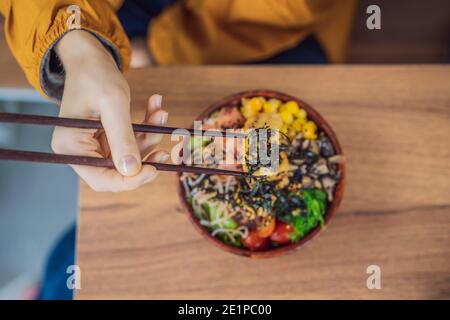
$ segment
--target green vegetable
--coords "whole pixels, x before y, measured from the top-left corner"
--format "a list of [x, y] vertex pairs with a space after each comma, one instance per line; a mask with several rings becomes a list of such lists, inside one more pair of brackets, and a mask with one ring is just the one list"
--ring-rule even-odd
[[191, 137], [190, 140], [190, 149], [193, 150], [199, 148], [199, 147], [208, 145], [211, 142], [211, 138], [209, 137]]
[[324, 216], [326, 209], [327, 200], [327, 196], [325, 192], [319, 189], [307, 189], [301, 191], [302, 199], [306, 207], [306, 214], [304, 215], [293, 214], [287, 217], [286, 218], [286, 222], [290, 223], [293, 227], [294, 231], [289, 235], [293, 241], [298, 241], [319, 224], [323, 227], [324, 221], [323, 215]]
[[223, 224], [224, 228], [229, 229], [235, 229], [239, 226], [238, 225], [232, 218], [229, 218], [225, 220], [224, 219]]
[[[210, 221], [215, 221], [218, 217], [218, 207], [216, 203], [207, 201], [207, 202], [202, 203], [202, 207], [206, 212], [208, 216]], [[217, 236], [225, 243], [234, 246], [238, 247], [242, 246], [239, 236], [235, 237], [234, 241], [226, 234], [224, 233]], [[223, 228], [228, 229], [236, 229], [238, 226], [237, 222], [230, 218], [223, 220], [222, 224]], [[215, 224], [210, 227], [212, 231], [220, 227], [218, 224]]]
[[[216, 220], [218, 218], [217, 214], [218, 206], [213, 203], [209, 202], [203, 202], [202, 207], [207, 213], [209, 217], [209, 220], [212, 221]], [[238, 225], [232, 218], [227, 218], [229, 219], [225, 219], [222, 223], [223, 227], [227, 229], [235, 229], [239, 226]], [[215, 229], [220, 226], [218, 225], [212, 225], [213, 229]]]
[[216, 220], [217, 218], [217, 205], [214, 204], [210, 202], [203, 202], [201, 206], [206, 212], [208, 216], [210, 221]]
[[236, 237], [234, 242], [227, 234], [222, 234], [218, 236], [224, 243], [237, 247], [242, 247], [242, 244], [239, 237]]

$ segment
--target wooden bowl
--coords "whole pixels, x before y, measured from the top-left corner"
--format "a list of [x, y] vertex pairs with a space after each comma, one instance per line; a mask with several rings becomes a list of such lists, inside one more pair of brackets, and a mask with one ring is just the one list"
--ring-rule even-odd
[[[334, 199], [328, 207], [324, 217], [325, 222], [323, 229], [320, 225], [313, 229], [305, 236], [297, 242], [282, 246], [261, 251], [254, 251], [244, 248], [233, 247], [224, 243], [215, 237], [211, 235], [209, 231], [201, 225], [192, 208], [188, 203], [186, 199], [186, 195], [180, 178], [181, 174], [177, 174], [177, 189], [181, 204], [189, 219], [195, 227], [207, 240], [223, 250], [242, 256], [254, 258], [266, 258], [280, 255], [301, 247], [316, 236], [329, 225], [331, 219], [337, 210], [343, 197], [346, 173], [345, 160], [339, 164], [340, 175], [340, 179], [335, 188], [334, 193]], [[329, 125], [318, 112], [306, 103], [295, 97], [282, 93], [270, 90], [253, 90], [239, 93], [229, 96], [212, 105], [199, 115], [195, 120], [203, 120], [215, 111], [223, 107], [230, 106], [239, 106], [242, 98], [249, 98], [257, 96], [261, 96], [268, 99], [275, 98], [285, 102], [293, 100], [297, 102], [299, 106], [306, 111], [309, 119], [313, 120], [322, 131], [324, 131], [331, 142], [337, 155], [342, 155], [342, 149], [334, 132]]]

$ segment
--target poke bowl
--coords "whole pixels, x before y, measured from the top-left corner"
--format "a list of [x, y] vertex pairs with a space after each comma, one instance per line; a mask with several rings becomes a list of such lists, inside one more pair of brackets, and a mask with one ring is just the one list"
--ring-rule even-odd
[[[279, 92], [268, 90], [255, 90], [238, 93], [225, 98], [209, 107], [197, 117], [196, 121], [202, 121], [203, 129], [238, 129], [249, 130], [261, 128], [277, 129], [280, 137], [278, 156], [279, 164], [275, 172], [267, 174], [265, 168], [237, 162], [234, 166], [212, 163], [207, 166], [238, 171], [252, 172], [242, 177], [185, 173], [177, 173], [177, 188], [182, 207], [194, 226], [207, 240], [225, 251], [246, 257], [261, 258], [277, 256], [301, 247], [325, 229], [338, 208], [343, 197], [346, 168], [342, 150], [335, 134], [329, 125], [316, 110], [298, 98]], [[200, 137], [191, 137], [188, 145], [191, 151], [201, 153], [214, 143], [214, 138]]]

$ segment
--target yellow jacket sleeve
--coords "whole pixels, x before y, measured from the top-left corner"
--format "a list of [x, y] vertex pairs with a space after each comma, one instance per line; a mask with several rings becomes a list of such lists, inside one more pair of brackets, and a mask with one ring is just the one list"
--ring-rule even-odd
[[[96, 1], [80, 0], [0, 0], [0, 11], [5, 17], [5, 32], [7, 42], [14, 56], [24, 71], [31, 85], [48, 96], [60, 98], [63, 85], [63, 75], [51, 75], [51, 58], [56, 59], [52, 49], [60, 38], [67, 32], [71, 30], [70, 26], [79, 21], [79, 28], [90, 32], [96, 36], [104, 45], [110, 49], [120, 68], [124, 69], [128, 67], [131, 54], [131, 48], [128, 40], [116, 16], [115, 12], [121, 1], [112, 1], [100, 0]], [[76, 5], [79, 10], [73, 11], [68, 10], [69, 6]], [[79, 20], [73, 20], [75, 12], [79, 12]]]
[[327, 54], [332, 62], [343, 62], [346, 45], [349, 37], [353, 14], [358, 0], [187, 0], [178, 2], [167, 9], [157, 18], [152, 21], [149, 30], [150, 38], [149, 46], [156, 61], [164, 65], [178, 64], [229, 63], [247, 62], [263, 59], [295, 46], [308, 35], [313, 34], [324, 47]]

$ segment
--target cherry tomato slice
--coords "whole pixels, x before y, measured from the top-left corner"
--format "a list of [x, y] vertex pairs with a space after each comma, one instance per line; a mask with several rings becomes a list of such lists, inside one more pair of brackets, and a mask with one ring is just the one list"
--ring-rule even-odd
[[275, 218], [272, 218], [267, 224], [257, 229], [258, 235], [263, 238], [266, 238], [271, 236], [275, 230], [276, 224]]
[[267, 248], [269, 246], [270, 242], [269, 238], [264, 238], [259, 236], [257, 231], [253, 230], [251, 231], [250, 231], [247, 237], [243, 241], [243, 245], [249, 249], [254, 251], [263, 250]]
[[281, 245], [286, 244], [291, 242], [291, 240], [289, 236], [289, 234], [293, 232], [293, 228], [292, 226], [281, 221], [279, 221], [276, 226], [275, 230], [270, 237], [271, 240]]

